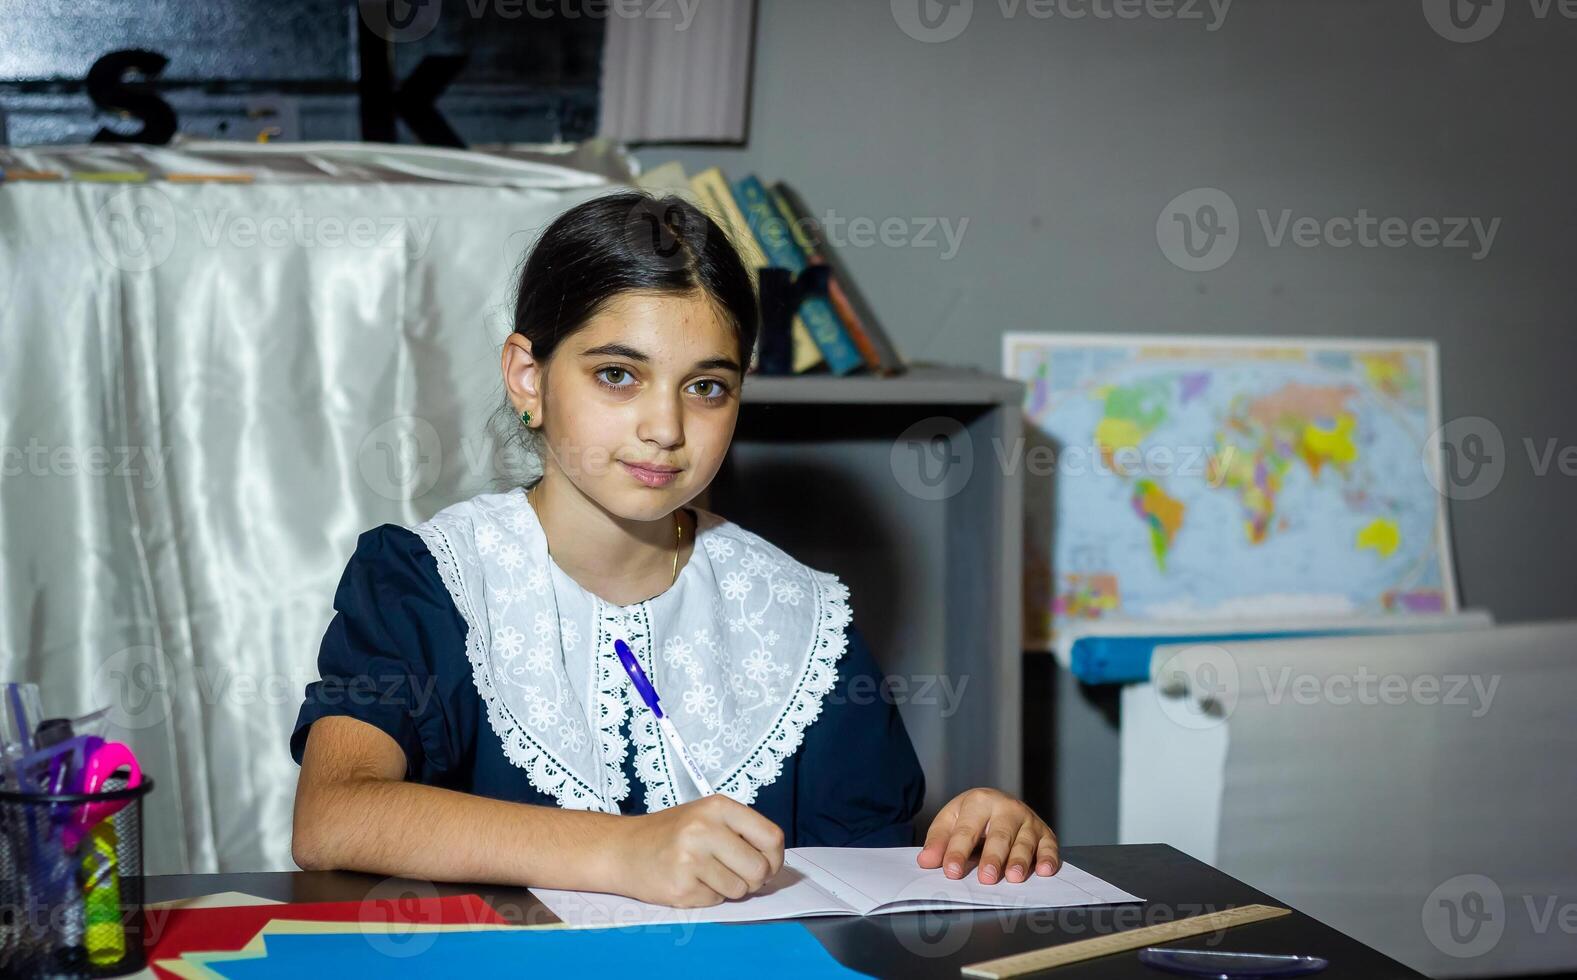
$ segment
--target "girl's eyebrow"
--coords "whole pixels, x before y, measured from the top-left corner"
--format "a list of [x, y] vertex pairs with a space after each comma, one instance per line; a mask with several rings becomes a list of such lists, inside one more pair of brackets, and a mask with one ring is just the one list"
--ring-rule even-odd
[[[623, 357], [643, 363], [650, 363], [651, 358], [643, 352], [624, 344], [614, 342], [593, 347], [580, 352], [582, 357], [605, 356], [616, 356]], [[698, 361], [693, 367], [697, 370], [710, 370], [725, 369], [740, 373], [740, 367], [736, 360], [726, 357], [714, 357]]]

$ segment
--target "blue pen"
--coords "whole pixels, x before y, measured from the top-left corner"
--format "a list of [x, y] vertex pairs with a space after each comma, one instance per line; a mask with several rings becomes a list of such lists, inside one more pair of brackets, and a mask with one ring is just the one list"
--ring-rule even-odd
[[615, 639], [615, 650], [622, 665], [635, 689], [655, 717], [658, 725], [669, 745], [702, 795], [712, 795], [714, 791], [709, 782], [702, 774], [699, 767], [692, 758], [675, 727], [662, 711], [657, 693], [625, 641], [621, 639]]
[[15, 736], [23, 754], [30, 754], [33, 749], [31, 735], [31, 719], [22, 699], [22, 684], [9, 682], [6, 686], [12, 720], [16, 727]]

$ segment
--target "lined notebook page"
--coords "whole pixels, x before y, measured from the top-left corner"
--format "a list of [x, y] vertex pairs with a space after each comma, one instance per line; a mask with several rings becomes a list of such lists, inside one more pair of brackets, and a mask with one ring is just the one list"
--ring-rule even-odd
[[961, 880], [947, 879], [940, 870], [920, 869], [916, 863], [919, 847], [901, 848], [799, 848], [786, 851], [784, 869], [756, 895], [700, 909], [675, 909], [609, 894], [533, 888], [532, 892], [566, 924], [579, 927], [620, 926], [693, 922], [741, 922], [829, 915], [876, 914], [954, 908], [1053, 908], [1140, 901], [1140, 899], [1065, 862], [1057, 875], [1048, 878], [1035, 876], [1023, 883], [980, 884], [972, 871]]
[[863, 915], [953, 907], [1005, 908], [1054, 908], [1141, 901], [1138, 898], [1066, 862], [1055, 876], [1045, 877], [1034, 875], [1022, 883], [1000, 882], [991, 886], [979, 883], [973, 862], [963, 879], [947, 879], [940, 870], [920, 869], [915, 861], [921, 848], [811, 848], [797, 848], [791, 852], [819, 882], [852, 905], [851, 896], [869, 896], [857, 908]]
[[857, 914], [813, 882], [791, 864], [792, 851], [785, 854], [785, 864], [781, 871], [757, 893], [746, 898], [699, 909], [677, 909], [610, 894], [536, 888], [530, 889], [551, 911], [568, 925], [578, 927], [610, 927], [695, 922], [748, 922], [809, 916]]

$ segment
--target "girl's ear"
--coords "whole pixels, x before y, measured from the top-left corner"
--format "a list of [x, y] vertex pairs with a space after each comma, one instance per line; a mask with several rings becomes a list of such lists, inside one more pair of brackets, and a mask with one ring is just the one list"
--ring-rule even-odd
[[530, 412], [532, 427], [539, 427], [543, 403], [542, 384], [545, 367], [533, 357], [530, 340], [520, 333], [511, 333], [504, 344], [501, 364], [504, 382], [508, 396], [517, 416], [522, 412]]

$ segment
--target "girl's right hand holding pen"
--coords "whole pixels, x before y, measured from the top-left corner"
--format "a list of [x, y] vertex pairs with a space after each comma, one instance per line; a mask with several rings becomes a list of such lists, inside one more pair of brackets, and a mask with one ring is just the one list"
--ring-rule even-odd
[[776, 824], [749, 807], [722, 795], [713, 795], [653, 813], [623, 818], [615, 847], [610, 849], [615, 860], [611, 890], [642, 901], [682, 908], [712, 906], [756, 892], [783, 867], [784, 835]]

